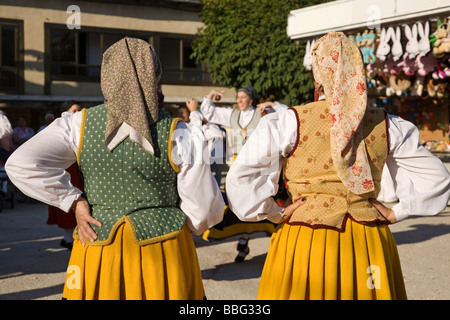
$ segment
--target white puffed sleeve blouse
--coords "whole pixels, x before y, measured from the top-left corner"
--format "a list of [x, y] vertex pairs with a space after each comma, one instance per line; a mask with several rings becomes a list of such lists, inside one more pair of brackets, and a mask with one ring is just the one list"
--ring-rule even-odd
[[[292, 110], [281, 110], [263, 117], [260, 121], [258, 126], [246, 143], [231, 167], [226, 180], [227, 194], [231, 210], [242, 220], [253, 221], [268, 219], [276, 223], [282, 219], [282, 208], [277, 205], [271, 196], [275, 195], [278, 189], [278, 181], [282, 166], [282, 158], [288, 156], [295, 144], [297, 133], [297, 125], [296, 116]], [[389, 142], [390, 147], [386, 164], [394, 183], [395, 194], [399, 200], [393, 207], [397, 220], [401, 221], [411, 215], [435, 215], [446, 208], [450, 195], [450, 175], [446, 168], [440, 160], [419, 144], [419, 132], [413, 124], [396, 116], [388, 115], [388, 122]]]
[[[28, 196], [68, 212], [73, 202], [81, 196], [82, 192], [71, 184], [69, 174], [64, 170], [77, 161], [77, 155], [82, 117], [82, 113], [78, 112], [74, 114], [65, 113], [45, 129], [26, 142], [10, 156], [5, 166], [8, 175], [15, 186]], [[201, 159], [203, 153], [202, 151], [207, 145], [201, 129], [188, 127], [184, 122], [178, 122], [176, 129], [176, 138], [173, 142], [173, 158], [180, 170], [177, 176], [177, 186], [180, 199], [180, 208], [187, 216], [187, 224], [195, 234], [200, 234], [222, 220], [225, 205], [219, 188], [210, 170], [209, 164]]]

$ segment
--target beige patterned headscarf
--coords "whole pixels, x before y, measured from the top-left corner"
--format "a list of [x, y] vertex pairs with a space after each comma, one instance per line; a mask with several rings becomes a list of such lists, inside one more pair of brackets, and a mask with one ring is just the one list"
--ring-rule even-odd
[[104, 53], [101, 70], [101, 86], [107, 110], [107, 118], [105, 138], [105, 145], [112, 151], [123, 138], [123, 133], [120, 139], [116, 138], [118, 131], [126, 132], [134, 130], [124, 129], [124, 123], [126, 128], [130, 127], [136, 131], [130, 133], [130, 138], [149, 152], [153, 153], [153, 143], [150, 131], [150, 125], [158, 121], [157, 85], [161, 75], [161, 64], [153, 48], [144, 40], [126, 37], [114, 44]]
[[364, 65], [358, 47], [341, 32], [331, 32], [318, 40], [313, 48], [313, 73], [315, 80], [323, 86], [326, 98], [330, 104], [331, 136], [331, 155], [338, 174], [345, 186], [355, 194], [363, 194], [374, 190], [374, 186], [371, 172], [367, 157], [365, 144], [362, 134], [362, 120], [366, 110], [367, 98]]

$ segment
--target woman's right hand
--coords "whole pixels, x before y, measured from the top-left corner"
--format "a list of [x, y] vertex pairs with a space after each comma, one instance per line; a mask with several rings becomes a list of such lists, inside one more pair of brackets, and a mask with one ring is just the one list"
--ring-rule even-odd
[[220, 91], [212, 89], [206, 97], [209, 99], [218, 101], [222, 99], [223, 95], [226, 91], [227, 90], [222, 90]]
[[186, 105], [189, 111], [192, 112], [197, 111], [199, 107], [198, 104], [199, 104], [197, 100], [193, 98], [189, 99], [191, 100], [186, 99]]
[[88, 239], [91, 243], [97, 239], [97, 235], [89, 224], [91, 223], [100, 227], [102, 226], [101, 222], [92, 217], [88, 201], [85, 198], [81, 197], [77, 200], [75, 200], [71, 208], [75, 213], [76, 220], [77, 222], [79, 239], [82, 245], [85, 246], [85, 242], [84, 239]]

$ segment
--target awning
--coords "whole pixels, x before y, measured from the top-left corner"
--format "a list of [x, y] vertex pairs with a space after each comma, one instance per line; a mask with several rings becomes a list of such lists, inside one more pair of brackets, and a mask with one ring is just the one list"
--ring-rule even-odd
[[361, 28], [373, 29], [382, 27], [385, 24], [408, 20], [417, 20], [431, 16], [450, 15], [450, 0], [338, 0], [322, 4], [291, 11], [288, 17], [287, 34], [292, 39], [298, 39], [316, 37], [327, 33], [330, 31], [343, 31]]

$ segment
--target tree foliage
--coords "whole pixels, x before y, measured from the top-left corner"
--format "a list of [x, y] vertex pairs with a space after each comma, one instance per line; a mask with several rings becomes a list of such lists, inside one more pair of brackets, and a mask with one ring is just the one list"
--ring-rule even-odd
[[303, 57], [305, 53], [305, 41], [294, 41], [288, 37], [286, 31], [288, 14], [292, 10], [317, 4], [329, 0], [202, 0], [202, 10], [200, 16], [205, 26], [199, 31], [193, 43], [193, 56], [197, 62], [205, 62], [208, 66], [208, 70], [215, 82], [222, 86], [238, 88], [247, 84], [253, 85], [257, 90], [262, 98], [272, 98], [281, 101], [290, 106], [313, 100], [313, 86], [311, 72], [303, 68]]

